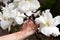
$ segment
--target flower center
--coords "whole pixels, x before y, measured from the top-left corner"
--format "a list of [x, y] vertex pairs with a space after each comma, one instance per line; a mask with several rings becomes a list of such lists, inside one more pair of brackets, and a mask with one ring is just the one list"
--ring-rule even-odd
[[4, 18], [2, 19], [7, 20], [7, 17], [5, 16], [2, 17]]
[[46, 25], [49, 27], [51, 23], [48, 21], [47, 20]]

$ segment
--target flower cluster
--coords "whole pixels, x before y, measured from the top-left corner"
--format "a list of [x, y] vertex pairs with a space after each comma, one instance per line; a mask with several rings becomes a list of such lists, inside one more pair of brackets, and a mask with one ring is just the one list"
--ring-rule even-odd
[[[28, 17], [29, 18], [31, 15], [34, 15], [35, 16], [35, 20], [34, 21], [41, 27], [38, 28], [39, 32], [43, 33], [44, 35], [49, 36], [52, 35], [52, 36], [57, 36], [60, 35], [59, 28], [57, 27], [56, 26], [59, 24], [60, 24], [60, 16], [56, 16], [54, 19], [51, 13], [50, 13], [50, 9], [48, 9], [42, 12], [42, 15], [40, 15], [40, 11], [37, 11], [38, 8], [40, 7], [40, 4], [38, 0], [15, 0], [12, 2], [8, 4], [7, 2], [12, 0], [6, 0], [4, 1], [4, 0], [0, 0], [0, 1], [2, 1], [3, 3], [5, 3], [6, 6], [5, 7], [2, 6], [2, 12], [0, 12], [0, 19], [1, 21], [0, 21], [0, 25], [2, 29], [4, 29], [4, 30], [10, 27], [11, 25], [16, 25], [19, 24], [20, 25], [24, 23], [23, 19], [24, 20], [24, 18], [27, 18]], [[39, 15], [38, 19], [36, 16]], [[37, 11], [37, 12], [36, 12]]]
[[[0, 12], [0, 19], [1, 21], [0, 21], [1, 27], [2, 29], [4, 29], [4, 30], [10, 27], [11, 25], [16, 25], [19, 24], [20, 25], [24, 23], [24, 18], [26, 18], [32, 15], [32, 14], [35, 14], [35, 16], [38, 15], [39, 11], [35, 13], [34, 13], [40, 7], [40, 4], [38, 0], [14, 0], [14, 1], [8, 4], [8, 1], [11, 1], [11, 0], [1, 0], [5, 4], [5, 7], [2, 6], [2, 12]], [[27, 14], [25, 15], [25, 14]], [[26, 16], [26, 15], [28, 15]]]

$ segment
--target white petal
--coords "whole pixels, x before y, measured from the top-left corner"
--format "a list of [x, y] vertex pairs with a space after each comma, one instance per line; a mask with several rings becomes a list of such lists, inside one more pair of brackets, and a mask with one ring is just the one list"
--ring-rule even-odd
[[31, 0], [30, 5], [30, 10], [33, 11], [39, 8], [40, 6], [40, 4], [38, 0]]
[[35, 20], [37, 24], [40, 24], [40, 18], [36, 18]]
[[31, 16], [33, 13], [30, 11], [26, 12], [27, 17], [28, 16]]
[[5, 30], [6, 29], [11, 26], [12, 21], [6, 20], [7, 21], [1, 20], [1, 28]]
[[60, 35], [59, 28], [58, 28], [54, 26], [50, 27], [45, 27], [41, 28], [41, 31], [44, 35], [49, 36], [51, 35], [56, 37], [56, 36]]
[[18, 11], [16, 9], [12, 10], [11, 10], [7, 8], [8, 9], [3, 10], [3, 16], [5, 16], [9, 18], [13, 18], [17, 16], [18, 15]]
[[3, 11], [3, 16], [10, 17], [11, 17], [12, 11], [14, 10], [10, 10], [8, 7], [6, 7], [2, 9]]
[[49, 20], [51, 22], [53, 18], [52, 14], [51, 14], [49, 9], [46, 10], [42, 12], [44, 17], [46, 17], [47, 22]]
[[23, 18], [21, 17], [16, 17], [15, 20], [17, 23], [17, 24], [21, 25], [23, 22]]
[[45, 18], [42, 16], [38, 17], [40, 18], [36, 18], [37, 23], [41, 23], [46, 24]]
[[59, 28], [55, 27], [51, 27], [50, 29], [52, 33], [53, 36], [56, 36], [60, 35]]
[[60, 16], [58, 16], [54, 18], [53, 21], [53, 25], [57, 26], [58, 25], [60, 24]]
[[0, 11], [0, 21], [2, 18], [2, 13]]
[[28, 11], [30, 6], [29, 2], [27, 2], [23, 1], [19, 3], [18, 9], [22, 12], [27, 12]]
[[14, 4], [12, 3], [11, 2], [8, 6], [10, 10], [13, 9], [14, 9]]
[[25, 0], [14, 0], [13, 3], [14, 3], [14, 7], [17, 8], [20, 4], [19, 3]]
[[18, 12], [17, 15], [18, 17], [22, 17], [24, 18], [27, 17], [23, 14], [25, 13], [22, 13]]
[[7, 9], [5, 10], [3, 10], [3, 16], [9, 17], [13, 16], [11, 14], [12, 12]]
[[21, 12], [19, 12], [15, 9], [10, 11], [13, 11], [9, 14], [11, 14], [11, 17], [15, 17], [19, 15], [17, 14]]
[[17, 2], [22, 0], [14, 0], [14, 2]]
[[43, 27], [41, 30], [41, 31], [45, 36], [49, 36], [53, 33], [51, 32], [49, 27]]
[[26, 16], [24, 14], [20, 14], [20, 18], [21, 17], [25, 18]]

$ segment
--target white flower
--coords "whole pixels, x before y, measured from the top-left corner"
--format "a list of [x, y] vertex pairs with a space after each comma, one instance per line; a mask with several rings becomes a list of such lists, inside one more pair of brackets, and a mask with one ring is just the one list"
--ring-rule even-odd
[[14, 10], [14, 7], [13, 3], [8, 4], [10, 5], [6, 4], [6, 7], [2, 7], [3, 15], [9, 17], [10, 18], [11, 17], [15, 17], [16, 15], [16, 10]]
[[24, 0], [20, 2], [18, 6], [18, 7], [20, 10], [21, 11], [25, 12], [31, 10], [29, 11], [33, 11], [39, 8], [40, 6], [39, 2], [37, 1], [39, 0]]
[[44, 11], [43, 11], [41, 16], [40, 17], [35, 19], [36, 23], [40, 24], [39, 31], [44, 34], [44, 35], [49, 36], [51, 35], [56, 36], [60, 35], [59, 28], [55, 27], [59, 24], [60, 24], [60, 16], [55, 16], [57, 17], [53, 18], [52, 14], [51, 14], [49, 9], [48, 9]]
[[5, 16], [3, 16], [3, 15], [0, 11], [0, 21], [1, 19], [0, 24], [1, 28], [5, 30], [6, 29], [10, 27], [12, 23], [12, 20], [7, 20], [9, 19]]
[[[21, 12], [22, 13], [26, 13], [27, 16], [31, 16], [33, 14], [32, 11], [35, 12], [40, 6], [40, 2], [39, 4], [38, 0], [14, 0], [13, 2], [14, 8]], [[11, 4], [11, 6], [12, 6], [12, 5]]]
[[3, 10], [3, 16], [5, 16], [16, 21], [17, 23], [17, 24], [21, 25], [23, 23], [23, 19], [27, 16], [24, 15], [24, 13], [20, 13], [17, 9], [14, 9], [14, 6], [11, 2], [8, 6], [7, 4], [5, 8], [4, 6], [2, 10]]

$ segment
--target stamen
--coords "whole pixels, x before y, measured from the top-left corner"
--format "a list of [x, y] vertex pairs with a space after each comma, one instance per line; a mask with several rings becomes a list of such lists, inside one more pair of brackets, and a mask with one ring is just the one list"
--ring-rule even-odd
[[7, 20], [7, 17], [5, 16], [2, 18], [5, 20]]
[[47, 20], [46, 25], [49, 27], [51, 23], [48, 21]]

